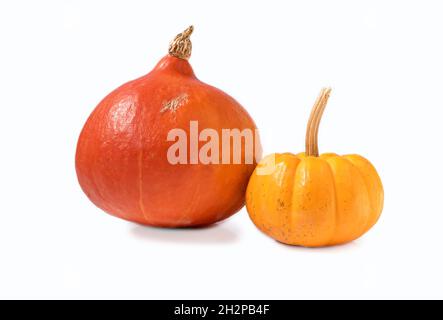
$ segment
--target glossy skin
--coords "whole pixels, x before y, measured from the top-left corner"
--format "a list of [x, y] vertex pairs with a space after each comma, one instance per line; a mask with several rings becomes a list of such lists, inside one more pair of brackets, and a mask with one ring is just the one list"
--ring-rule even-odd
[[[368, 160], [358, 155], [349, 155], [339, 156], [331, 153], [323, 154], [318, 157], [307, 156], [303, 153], [295, 155], [288, 153], [267, 156], [258, 165], [250, 180], [247, 190], [246, 200], [247, 209], [252, 220], [259, 229], [276, 240], [286, 244], [310, 247], [317, 247], [341, 244], [357, 239], [369, 230], [377, 221], [382, 211], [384, 194], [381, 181], [375, 169]], [[271, 165], [275, 155], [275, 169], [271, 174], [260, 175], [256, 172], [261, 168]]]
[[[169, 130], [175, 128], [180, 128], [186, 131], [189, 139], [190, 120], [199, 120], [199, 131], [211, 127], [220, 133], [222, 128], [255, 129], [255, 124], [246, 111], [233, 98], [221, 91], [200, 81], [196, 78], [190, 65], [186, 60], [166, 55], [148, 75], [122, 85], [103, 99], [89, 117], [79, 137], [76, 156], [76, 168], [79, 182], [83, 190], [92, 202], [100, 208], [113, 215], [131, 221], [152, 226], [171, 227], [186, 227], [207, 225], [229, 217], [243, 207], [248, 180], [256, 164], [170, 164], [167, 159], [167, 150], [175, 142], [166, 140]], [[177, 103], [174, 108], [165, 108], [166, 103], [175, 99]], [[200, 146], [206, 143], [200, 141]]]

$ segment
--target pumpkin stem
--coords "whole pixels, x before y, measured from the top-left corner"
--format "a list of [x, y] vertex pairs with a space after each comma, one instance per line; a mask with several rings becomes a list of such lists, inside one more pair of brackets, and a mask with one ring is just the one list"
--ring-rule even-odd
[[319, 157], [318, 142], [318, 135], [319, 125], [329, 97], [331, 90], [330, 88], [323, 88], [320, 93], [313, 107], [309, 118], [306, 132], [305, 145], [305, 152], [307, 156], [312, 156]]
[[169, 50], [168, 51], [170, 55], [183, 59], [187, 60], [190, 58], [192, 49], [192, 44], [190, 40], [190, 36], [192, 33], [194, 28], [191, 24], [184, 32], [178, 34], [171, 42], [169, 46]]

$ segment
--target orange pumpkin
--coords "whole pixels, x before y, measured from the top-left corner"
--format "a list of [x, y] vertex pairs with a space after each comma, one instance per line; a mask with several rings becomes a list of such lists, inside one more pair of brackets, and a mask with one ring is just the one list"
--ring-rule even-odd
[[381, 180], [372, 164], [361, 156], [355, 154], [340, 156], [331, 152], [319, 155], [317, 141], [319, 124], [331, 90], [323, 88], [314, 106], [308, 124], [306, 136], [306, 152], [295, 155], [290, 153], [274, 154], [265, 157], [259, 164], [252, 175], [247, 188], [246, 203], [249, 216], [259, 229], [276, 240], [287, 244], [311, 247], [325, 246], [341, 244], [357, 239], [369, 230], [377, 221], [382, 211], [384, 194]]
[[[186, 146], [183, 162], [173, 164], [167, 158], [173, 144], [169, 138], [170, 130], [179, 130], [192, 140], [193, 132], [189, 123], [198, 121], [198, 127], [202, 132], [206, 129], [214, 131], [221, 137], [224, 129], [256, 130], [255, 123], [244, 108], [235, 100], [224, 92], [197, 79], [188, 60], [191, 53], [190, 36], [194, 28], [190, 27], [172, 41], [167, 55], [163, 57], [153, 70], [146, 75], [122, 85], [103, 99], [89, 117], [79, 137], [76, 155], [76, 169], [79, 182], [83, 190], [93, 203], [108, 213], [123, 219], [147, 225], [162, 227], [191, 227], [211, 224], [229, 217], [244, 206], [246, 186], [257, 163], [244, 161], [251, 153], [243, 148], [240, 163], [201, 163], [195, 155], [207, 142], [199, 139], [194, 146]], [[260, 144], [257, 136], [256, 151], [259, 155]], [[228, 154], [234, 155], [232, 143]]]

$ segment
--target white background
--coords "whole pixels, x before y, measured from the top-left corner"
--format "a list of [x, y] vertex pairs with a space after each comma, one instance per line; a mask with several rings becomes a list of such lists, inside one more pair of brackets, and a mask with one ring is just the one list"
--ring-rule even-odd
[[[443, 169], [442, 162], [443, 110], [443, 5], [439, 1], [124, 1], [0, 1], [0, 106], [1, 110], [0, 207], [0, 298], [247, 298], [443, 298]], [[211, 228], [196, 230], [166, 230], [143, 227], [108, 216], [89, 202], [77, 183], [74, 167], [75, 143], [86, 118], [103, 96], [122, 83], [147, 73], [166, 52], [169, 41], [190, 24], [194, 24], [192, 65], [199, 78], [231, 94], [247, 108], [261, 130], [265, 153], [303, 151], [305, 125], [312, 105], [321, 87], [329, 84], [334, 89], [320, 129], [320, 150], [341, 153], [359, 153], [371, 160], [378, 170], [385, 187], [385, 208], [379, 223], [363, 238], [343, 246], [319, 249], [306, 249], [281, 245], [259, 232], [250, 221], [244, 209], [232, 218]]]

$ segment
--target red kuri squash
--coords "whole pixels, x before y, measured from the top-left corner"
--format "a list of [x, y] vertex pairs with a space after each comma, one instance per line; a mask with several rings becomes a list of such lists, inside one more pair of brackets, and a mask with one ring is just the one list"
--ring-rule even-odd
[[[79, 137], [76, 155], [76, 169], [79, 182], [83, 190], [93, 203], [110, 214], [131, 221], [147, 225], [167, 227], [183, 227], [207, 225], [229, 217], [243, 207], [248, 180], [256, 165], [255, 159], [260, 156], [260, 144], [256, 135], [254, 145], [255, 158], [252, 164], [245, 161], [251, 150], [245, 147], [245, 136], [241, 141], [241, 163], [223, 163], [216, 161], [208, 164], [196, 161], [193, 149], [202, 147], [209, 138], [200, 136], [193, 148], [192, 141], [186, 146], [185, 162], [175, 164], [168, 160], [168, 151], [174, 142], [168, 141], [168, 136], [173, 129], [178, 129], [192, 139], [193, 132], [190, 123], [197, 123], [200, 130], [208, 129], [222, 137], [222, 129], [256, 130], [255, 124], [243, 107], [227, 94], [198, 80], [187, 60], [191, 52], [191, 43], [189, 37], [193, 30], [192, 26], [171, 41], [169, 52], [149, 74], [125, 84], [113, 91], [100, 102], [88, 119]], [[232, 156], [234, 151], [232, 142], [228, 149]]]

